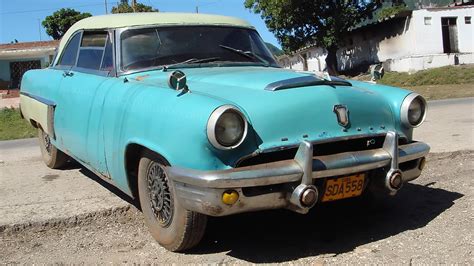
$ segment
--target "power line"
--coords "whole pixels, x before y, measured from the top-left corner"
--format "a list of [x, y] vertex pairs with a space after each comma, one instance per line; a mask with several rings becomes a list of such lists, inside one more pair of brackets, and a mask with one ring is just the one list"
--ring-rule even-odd
[[[23, 13], [39, 12], [44, 11], [57, 10], [62, 8], [64, 7], [59, 7], [57, 8], [40, 9], [36, 10], [26, 10], [20, 11], [4, 12], [0, 13], [0, 15], [18, 14]], [[102, 3], [98, 4], [92, 4], [86, 5], [74, 6], [66, 7], [69, 8], [77, 8], [95, 6], [101, 6], [104, 4]]]

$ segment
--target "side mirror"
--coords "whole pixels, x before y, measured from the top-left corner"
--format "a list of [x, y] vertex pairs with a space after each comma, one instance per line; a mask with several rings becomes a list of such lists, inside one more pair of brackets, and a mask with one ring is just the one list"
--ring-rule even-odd
[[168, 84], [170, 88], [178, 91], [181, 90], [188, 90], [186, 76], [183, 72], [179, 70], [176, 70], [171, 73], [170, 74], [168, 80]]
[[378, 65], [374, 65], [370, 66], [370, 72], [372, 77], [371, 80], [373, 81], [381, 79], [384, 75], [384, 69], [382, 65], [380, 64], [376, 64]]

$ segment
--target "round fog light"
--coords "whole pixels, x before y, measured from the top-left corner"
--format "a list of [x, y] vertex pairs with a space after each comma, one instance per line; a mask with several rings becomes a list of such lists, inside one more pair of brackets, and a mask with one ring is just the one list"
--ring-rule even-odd
[[225, 191], [222, 195], [222, 201], [223, 203], [228, 205], [232, 205], [238, 200], [239, 196], [238, 192], [234, 190], [227, 190], [229, 191]]

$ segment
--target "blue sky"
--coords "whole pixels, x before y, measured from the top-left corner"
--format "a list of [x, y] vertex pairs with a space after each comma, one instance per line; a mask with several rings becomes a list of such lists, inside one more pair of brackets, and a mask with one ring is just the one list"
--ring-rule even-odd
[[[58, 9], [63, 8], [73, 8], [82, 12], [88, 12], [94, 15], [101, 15], [105, 14], [104, 0], [0, 0], [0, 43], [8, 43], [16, 39], [21, 42], [40, 40], [40, 30], [41, 32], [41, 40], [51, 40], [43, 28], [39, 29], [39, 22]], [[217, 14], [238, 17], [246, 20], [255, 26], [264, 40], [280, 47], [273, 34], [269, 32], [260, 16], [255, 14], [244, 8], [243, 0], [138, 0], [138, 2], [153, 6], [163, 12], [194, 12], [198, 4], [200, 13]], [[113, 5], [116, 5], [118, 0], [107, 0], [109, 11]]]

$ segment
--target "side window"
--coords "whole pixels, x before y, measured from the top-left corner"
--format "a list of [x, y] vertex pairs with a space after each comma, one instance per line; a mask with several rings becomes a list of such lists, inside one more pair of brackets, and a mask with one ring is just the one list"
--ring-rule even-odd
[[107, 39], [106, 45], [103, 58], [102, 60], [102, 64], [100, 70], [105, 71], [111, 71], [113, 68], [113, 48], [112, 43], [109, 36]]
[[104, 52], [107, 36], [107, 32], [99, 32], [101, 33], [93, 32], [84, 32], [81, 44], [79, 49], [79, 53], [77, 63], [77, 67], [85, 68], [95, 70], [99, 70]]
[[74, 36], [71, 40], [67, 45], [58, 64], [58, 65], [63, 66], [71, 66], [75, 65], [76, 61], [77, 52], [79, 45], [81, 34], [79, 33], [74, 35]]

